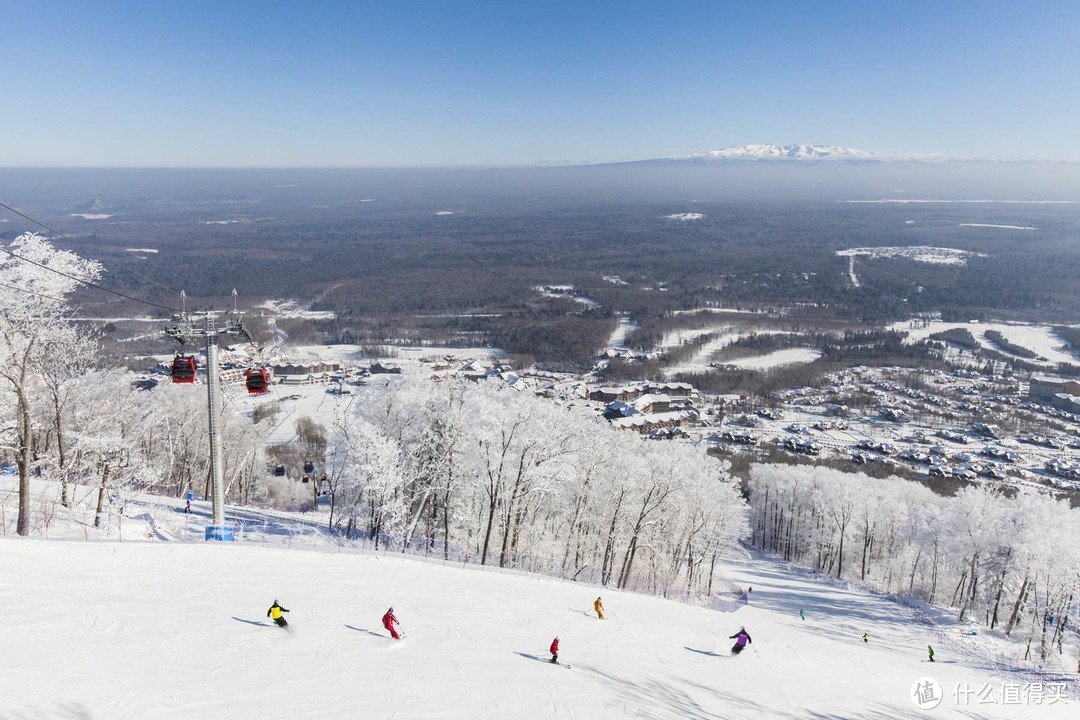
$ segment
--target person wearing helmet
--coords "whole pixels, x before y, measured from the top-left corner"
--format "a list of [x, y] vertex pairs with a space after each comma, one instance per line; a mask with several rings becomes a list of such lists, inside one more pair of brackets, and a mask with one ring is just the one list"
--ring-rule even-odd
[[733, 655], [737, 655], [744, 649], [747, 644], [752, 642], [751, 638], [744, 628], [740, 628], [739, 632], [729, 637], [729, 639], [735, 639], [736, 642], [731, 651]]
[[594, 603], [594, 609], [598, 616], [599, 620], [604, 620], [603, 605], [600, 597], [598, 596]]
[[394, 640], [401, 639], [401, 637], [393, 625], [401, 625], [394, 614], [394, 610], [391, 606], [383, 616], [382, 621], [383, 626], [389, 633]]
[[290, 611], [282, 607], [275, 598], [273, 604], [267, 612], [267, 617], [269, 617], [280, 627], [284, 629], [288, 629], [288, 624], [282, 613], [287, 613]]

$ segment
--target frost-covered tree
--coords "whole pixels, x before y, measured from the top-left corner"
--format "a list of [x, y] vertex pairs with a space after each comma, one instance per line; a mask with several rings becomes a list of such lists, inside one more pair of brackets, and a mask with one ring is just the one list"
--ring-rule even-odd
[[[883, 591], [908, 593], [955, 608], [960, 618], [981, 622], [992, 628], [1004, 625], [1005, 634], [1027, 633], [1029, 656], [1045, 658], [1052, 649], [1062, 653], [1066, 629], [1076, 622], [1070, 615], [1080, 594], [1080, 548], [1074, 539], [1080, 534], [1080, 509], [1070, 508], [1068, 502], [1027, 488], [1010, 496], [988, 486], [967, 487], [952, 496], [938, 496], [928, 489], [899, 478], [875, 479], [825, 468], [805, 466], [761, 465], [752, 468], [749, 485], [752, 540], [763, 549], [784, 554], [786, 559], [843, 577], [858, 572], [858, 579]], [[860, 554], [855, 558], [851, 540]]]
[[567, 407], [502, 385], [451, 381], [436, 384], [406, 375], [367, 387], [353, 404], [357, 411], [337, 419], [331, 441], [334, 474], [335, 523], [348, 534], [355, 527], [376, 528], [392, 544], [404, 548], [420, 535], [429, 549], [441, 539], [444, 556], [530, 570], [668, 594], [706, 592], [718, 556], [745, 534], [744, 504], [723, 463], [706, 455], [703, 448], [680, 443], [652, 443], [633, 433], [617, 432], [584, 408]]
[[16, 238], [0, 256], [0, 387], [14, 399], [15, 423], [12, 442], [19, 479], [19, 500], [18, 535], [28, 535], [30, 530], [30, 474], [35, 459], [34, 386], [43, 383], [44, 369], [58, 356], [77, 356], [83, 352], [82, 344], [90, 341], [85, 334], [71, 332], [68, 298], [80, 281], [94, 281], [103, 271], [98, 263], [86, 260], [70, 252], [57, 250], [41, 236], [28, 232]]

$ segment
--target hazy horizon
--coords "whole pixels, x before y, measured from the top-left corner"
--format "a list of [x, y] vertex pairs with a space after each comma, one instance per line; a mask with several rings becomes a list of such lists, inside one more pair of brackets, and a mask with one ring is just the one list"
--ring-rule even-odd
[[276, 203], [399, 198], [423, 198], [431, 203], [462, 198], [474, 203], [485, 198], [562, 198], [569, 201], [642, 200], [686, 203], [734, 200], [899, 200], [1080, 201], [1080, 163], [801, 163], [797, 162], [642, 163], [506, 168], [0, 168], [0, 200], [58, 209], [98, 199], [106, 201], [135, 197], [261, 195]]

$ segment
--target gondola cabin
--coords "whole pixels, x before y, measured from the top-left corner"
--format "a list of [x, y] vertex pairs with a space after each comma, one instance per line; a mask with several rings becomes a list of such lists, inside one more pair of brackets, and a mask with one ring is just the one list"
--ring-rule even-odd
[[249, 394], [259, 394], [268, 392], [269, 379], [266, 368], [258, 368], [256, 369], [248, 369], [246, 373], [246, 386]]
[[174, 357], [171, 369], [171, 377], [174, 383], [182, 384], [193, 383], [195, 382], [197, 367], [195, 357], [191, 356], [186, 356], [178, 355]]

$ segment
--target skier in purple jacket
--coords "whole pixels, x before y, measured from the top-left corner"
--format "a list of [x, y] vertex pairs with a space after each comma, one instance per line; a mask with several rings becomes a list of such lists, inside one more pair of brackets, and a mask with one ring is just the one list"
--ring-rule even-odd
[[729, 640], [735, 638], [736, 642], [731, 651], [733, 655], [737, 655], [744, 649], [747, 644], [752, 642], [751, 638], [744, 628], [740, 628], [740, 631], [734, 635], [730, 636]]

